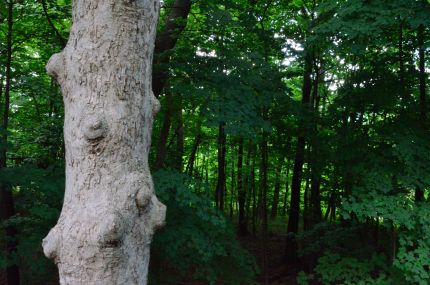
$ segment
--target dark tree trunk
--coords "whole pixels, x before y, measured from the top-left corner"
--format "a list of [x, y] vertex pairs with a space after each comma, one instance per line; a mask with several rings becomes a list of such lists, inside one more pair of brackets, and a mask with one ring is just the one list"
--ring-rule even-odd
[[236, 178], [235, 173], [235, 164], [234, 166], [235, 159], [236, 158], [232, 157], [231, 162], [231, 184], [229, 193], [230, 195], [230, 218], [232, 221], [234, 209], [234, 196], [236, 187], [236, 183], [235, 178]]
[[218, 139], [218, 175], [216, 191], [216, 204], [219, 209], [224, 210], [225, 189], [226, 187], [226, 172], [225, 174], [226, 168], [226, 136], [224, 128], [225, 124], [220, 122], [219, 126]]
[[312, 179], [311, 186], [311, 195], [310, 200], [311, 210], [311, 214], [310, 225], [312, 226], [321, 222], [322, 218], [321, 202], [320, 191], [321, 181], [319, 175], [317, 177], [313, 177]]
[[[262, 272], [264, 276], [264, 285], [268, 284], [268, 217], [267, 202], [268, 180], [268, 142], [267, 133], [263, 130], [262, 136], [261, 149], [260, 180], [260, 201], [259, 205], [260, 209], [262, 222], [262, 226], [261, 230], [262, 238], [260, 244], [262, 252], [263, 250], [262, 268]], [[263, 117], [266, 121], [268, 118], [268, 111], [266, 107], [263, 111]]]
[[399, 31], [398, 47], [399, 51], [398, 55], [399, 61], [399, 76], [401, 87], [402, 93], [404, 93], [405, 89], [405, 70], [404, 57], [403, 38], [403, 24], [402, 20], [400, 20]]
[[420, 111], [421, 119], [424, 120], [426, 119], [427, 106], [426, 89], [426, 81], [425, 60], [425, 50], [424, 39], [425, 27], [421, 24], [418, 29], [418, 34], [419, 56], [419, 86], [420, 100], [419, 98], [420, 106]]
[[182, 97], [179, 93], [175, 98], [176, 100], [176, 126], [175, 130], [176, 140], [176, 150], [174, 154], [174, 168], [180, 172], [182, 172], [183, 165], [184, 143], [184, 128], [182, 112]]
[[257, 199], [255, 174], [256, 156], [256, 147], [254, 144], [252, 152], [252, 162], [250, 178], [251, 178], [251, 182], [252, 200], [252, 233], [254, 237], [256, 234], [257, 213], [257, 204], [256, 199]]
[[155, 169], [161, 169], [164, 165], [166, 156], [167, 146], [167, 142], [171, 126], [173, 113], [173, 104], [172, 95], [170, 91], [166, 91], [166, 105], [164, 114], [163, 123], [158, 140], [157, 145], [157, 151], [156, 156]]
[[238, 233], [240, 236], [244, 236], [248, 234], [245, 213], [246, 192], [243, 183], [243, 147], [244, 143], [243, 138], [240, 138], [239, 141], [238, 157], [237, 168], [237, 180], [238, 198], [239, 208], [238, 229]]
[[164, 29], [158, 33], [155, 43], [153, 77], [152, 83], [154, 95], [158, 97], [161, 93], [169, 76], [168, 71], [168, 66], [170, 62], [170, 56], [166, 53], [174, 48], [180, 35], [185, 28], [188, 21], [186, 21], [191, 9], [191, 0], [175, 0], [171, 7], [168, 15], [166, 16], [164, 24]]
[[[0, 169], [6, 168], [7, 164], [7, 152], [6, 148], [8, 139], [7, 134], [9, 119], [11, 81], [12, 61], [12, 43], [13, 21], [13, 0], [9, 0], [7, 5], [8, 13], [7, 19], [8, 27], [6, 38], [6, 81], [4, 93], [3, 123], [2, 125], [4, 133], [1, 140], [2, 148], [0, 154]], [[15, 215], [15, 207], [11, 187], [2, 181], [0, 184], [0, 223], [7, 220]], [[6, 246], [5, 250], [7, 258], [9, 258], [16, 253], [17, 247], [16, 236], [17, 232], [14, 226], [10, 225], [4, 227], [6, 239], [5, 246]], [[6, 267], [6, 285], [15, 285], [20, 284], [20, 277], [18, 265], [13, 264]]]
[[320, 98], [318, 90], [319, 84], [320, 74], [320, 70], [316, 62], [316, 60], [314, 57], [314, 70], [315, 78], [313, 82], [313, 89], [312, 102], [314, 109], [313, 135], [312, 138], [311, 159], [310, 157], [311, 165], [311, 184], [310, 199], [309, 203], [310, 207], [310, 215], [309, 224], [311, 227], [316, 224], [320, 223], [322, 219], [321, 200], [320, 193], [321, 177], [320, 168], [321, 162], [319, 156], [318, 131], [319, 108]]
[[[300, 209], [300, 202], [301, 178], [304, 161], [305, 147], [306, 145], [304, 125], [305, 124], [301, 123], [301, 133], [298, 138], [293, 172], [290, 205], [286, 244], [285, 253], [285, 260], [291, 264], [297, 261], [297, 253], [298, 247], [296, 239], [296, 234], [298, 233]], [[302, 103], [305, 113], [309, 107], [312, 83], [311, 79], [312, 67], [312, 58], [310, 53], [306, 51], [305, 57], [304, 76], [302, 92]]]
[[249, 235], [248, 225], [248, 223], [251, 213], [252, 213], [251, 209], [252, 205], [252, 197], [251, 176], [251, 161], [252, 147], [252, 143], [253, 142], [249, 141], [248, 145], [246, 161], [245, 164], [245, 168], [242, 175], [244, 177], [244, 181], [243, 185], [245, 193], [246, 198], [245, 201], [245, 225], [244, 225]]
[[271, 219], [273, 220], [276, 218], [278, 211], [279, 198], [281, 185], [281, 175], [282, 167], [283, 165], [281, 161], [279, 161], [276, 169], [275, 178], [275, 183], [274, 192], [273, 203], [271, 209]]
[[[418, 34], [419, 56], [419, 91], [420, 97], [419, 95], [420, 113], [420, 120], [425, 129], [426, 115], [427, 110], [426, 95], [426, 84], [425, 61], [425, 54], [424, 37], [425, 27], [421, 24], [418, 29]], [[420, 202], [424, 201], [424, 191], [417, 185], [415, 192], [415, 201]]]
[[202, 136], [199, 128], [198, 133], [193, 143], [193, 144], [191, 152], [187, 165], [186, 169], [186, 173], [190, 176], [194, 175], [193, 174], [195, 161], [198, 148], [202, 140]]
[[305, 187], [303, 201], [304, 208], [303, 209], [303, 228], [305, 231], [308, 230], [309, 226], [310, 215], [309, 214], [309, 194], [310, 178], [310, 174], [309, 176], [310, 171], [309, 164], [308, 164], [306, 169], [305, 180]]
[[290, 166], [290, 162], [288, 159], [287, 164], [286, 176], [285, 193], [284, 198], [282, 211], [282, 215], [284, 216], [286, 215], [287, 207], [287, 201], [289, 190], [289, 178]]
[[268, 219], [267, 206], [267, 197], [268, 175], [268, 152], [267, 139], [267, 135], [264, 131], [263, 136], [261, 144], [261, 156], [260, 175], [261, 179], [260, 184], [260, 198], [259, 205], [262, 222], [262, 229], [263, 239], [267, 234]]

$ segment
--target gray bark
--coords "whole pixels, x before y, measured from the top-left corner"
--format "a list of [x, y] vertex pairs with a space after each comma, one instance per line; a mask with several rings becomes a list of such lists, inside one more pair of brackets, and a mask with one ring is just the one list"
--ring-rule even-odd
[[85, 285], [136, 284], [147, 284], [150, 243], [155, 229], [163, 225], [166, 207], [156, 199], [148, 164], [148, 159], [153, 119], [160, 106], [151, 89], [152, 60], [159, 9], [159, 0], [73, 0], [73, 24], [67, 45], [61, 53], [53, 55], [47, 66], [47, 71], [61, 86], [65, 107], [64, 137], [66, 150], [66, 187], [63, 208], [57, 224], [43, 241], [44, 253], [58, 265], [61, 284]]

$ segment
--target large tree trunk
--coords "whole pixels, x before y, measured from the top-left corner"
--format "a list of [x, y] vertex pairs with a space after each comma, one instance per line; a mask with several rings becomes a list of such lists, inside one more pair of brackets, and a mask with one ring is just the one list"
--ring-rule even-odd
[[61, 284], [85, 285], [92, 284], [147, 284], [147, 272], [151, 239], [155, 229], [163, 224], [166, 208], [156, 198], [148, 164], [148, 159], [153, 119], [160, 105], [151, 92], [151, 65], [159, 7], [159, 0], [74, 0], [73, 5], [73, 24], [67, 46], [62, 52], [53, 56], [47, 66], [48, 73], [55, 78], [61, 86], [64, 97], [65, 111], [64, 136], [66, 149], [66, 188], [62, 212], [57, 224], [43, 241], [45, 255], [55, 261], [58, 266]]
[[[6, 38], [6, 81], [4, 93], [4, 101], [2, 129], [7, 131], [9, 122], [10, 94], [12, 78], [12, 43], [13, 21], [13, 6], [14, 2], [13, 0], [9, 0], [7, 5], [8, 13], [7, 20], [8, 28]], [[15, 209], [14, 200], [10, 186], [5, 183], [0, 183], [0, 224], [15, 215]], [[13, 225], [7, 225], [4, 227], [6, 240], [5, 247], [6, 245], [5, 251], [8, 258], [15, 254], [16, 254], [17, 244], [15, 239], [17, 232]], [[6, 285], [13, 285], [20, 284], [20, 278], [19, 269], [16, 264], [11, 264], [6, 267]], [[6, 147], [8, 141], [7, 132], [3, 133], [1, 142], [2, 146], [0, 152], [0, 169], [6, 168], [7, 164], [7, 151]], [[0, 86], [0, 96], [2, 92], [3, 86]]]

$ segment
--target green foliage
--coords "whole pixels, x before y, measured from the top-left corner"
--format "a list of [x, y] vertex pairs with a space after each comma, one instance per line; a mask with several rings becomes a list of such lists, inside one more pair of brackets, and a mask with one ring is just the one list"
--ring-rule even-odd
[[154, 240], [151, 261], [151, 284], [170, 284], [179, 281], [188, 276], [198, 279], [205, 280], [212, 284], [219, 282], [226, 285], [255, 284], [254, 279], [257, 270], [254, 260], [246, 251], [242, 249], [236, 238], [232, 227], [223, 214], [214, 208], [207, 190], [196, 190], [201, 187], [200, 182], [194, 181], [185, 175], [169, 170], [164, 170], [153, 173], [158, 197], [168, 207], [166, 227], [156, 234]]
[[29, 166], [24, 166], [12, 168], [7, 168], [0, 171], [0, 180], [2, 184], [10, 185], [14, 194], [18, 214], [3, 223], [3, 226], [7, 224], [20, 229], [17, 239], [19, 245], [15, 262], [27, 270], [22, 271], [21, 277], [23, 280], [24, 284], [45, 284], [50, 279], [55, 278], [56, 273], [56, 269], [54, 265], [50, 260], [46, 259], [42, 251], [41, 241], [55, 224], [59, 216], [64, 192], [64, 166], [60, 164], [54, 164], [47, 169], [42, 169]]
[[315, 272], [319, 275], [319, 280], [325, 285], [337, 284], [350, 285], [367, 285], [406, 284], [390, 278], [387, 272], [386, 260], [383, 256], [376, 254], [372, 255], [370, 259], [359, 259], [352, 257], [342, 256], [336, 253], [327, 252], [318, 260], [318, 264], [315, 268]]
[[421, 285], [430, 283], [430, 277], [429, 273], [430, 267], [430, 205], [426, 204], [421, 204], [415, 209], [414, 214], [406, 224], [401, 226], [407, 229], [400, 232], [399, 239], [399, 248], [394, 265], [394, 266], [402, 271], [405, 275], [407, 280], [412, 283]]
[[[151, 264], [151, 283], [167, 284], [195, 278], [214, 284], [253, 284], [256, 273], [254, 260], [239, 246], [228, 218], [213, 206], [212, 202], [217, 182], [218, 126], [224, 124], [227, 135], [226, 150], [226, 201], [232, 216], [236, 218], [238, 194], [237, 139], [244, 138], [243, 183], [246, 193], [247, 217], [261, 225], [260, 190], [266, 190], [268, 203], [273, 202], [277, 166], [288, 159], [289, 174], [281, 167], [280, 184], [290, 187], [298, 136], [307, 139], [301, 190], [316, 177], [321, 181], [319, 196], [323, 214], [330, 209], [331, 222], [308, 226], [297, 235], [301, 248], [301, 258], [308, 262], [310, 274], [299, 273], [296, 281], [301, 284], [311, 284], [317, 279], [326, 284], [430, 284], [430, 210], [428, 206], [430, 183], [429, 113], [421, 114], [418, 30], [424, 28], [425, 67], [428, 67], [430, 8], [427, 0], [306, 0], [280, 1], [207, 0], [192, 2], [192, 10], [185, 27], [175, 48], [167, 53], [170, 58], [167, 87], [173, 96], [165, 165], [184, 169], [198, 135], [201, 141], [197, 148], [191, 178], [177, 172], [164, 170], [156, 173], [154, 178], [160, 199], [168, 206], [167, 226], [154, 236]], [[25, 284], [45, 284], [55, 272], [53, 265], [42, 256], [40, 240], [55, 222], [60, 210], [64, 183], [62, 161], [64, 157], [62, 134], [63, 108], [59, 89], [46, 74], [44, 67], [50, 56], [62, 48], [62, 38], [66, 40], [71, 24], [71, 0], [46, 0], [46, 14], [41, 0], [14, 1], [14, 15], [11, 105], [8, 130], [0, 129], [0, 135], [8, 134], [8, 144], [0, 143], [0, 150], [7, 150], [9, 168], [0, 170], [0, 182], [9, 185], [15, 199], [17, 215], [1, 224], [13, 224], [18, 230], [18, 253], [9, 260], [0, 260], [0, 268], [15, 262], [21, 266]], [[4, 116], [4, 98], [7, 22], [6, 1], [0, 1], [0, 117]], [[302, 105], [305, 54], [312, 54], [312, 107]], [[154, 146], [168, 112], [168, 101], [161, 93], [162, 113], [154, 124]], [[163, 4], [159, 30], [164, 28], [164, 20], [172, 8], [174, 0], [165, 0]], [[285, 232], [287, 218], [278, 216], [273, 226], [275, 232]], [[268, 166], [264, 169], [261, 154], [263, 135], [268, 147]], [[416, 202], [416, 189], [424, 191], [424, 202]], [[307, 208], [300, 212], [307, 218], [313, 206], [308, 200]], [[267, 188], [262, 183], [264, 170], [268, 178]]]

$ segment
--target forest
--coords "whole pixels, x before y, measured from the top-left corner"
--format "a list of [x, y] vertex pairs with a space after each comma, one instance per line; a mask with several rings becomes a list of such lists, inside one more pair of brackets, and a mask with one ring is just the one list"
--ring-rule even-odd
[[[377, 285], [430, 284], [430, 107], [428, 95], [430, 36], [430, 0], [163, 0], [161, 4], [153, 58], [152, 89], [162, 106], [154, 118], [149, 163], [158, 199], [167, 206], [166, 225], [155, 233], [151, 245], [148, 284], [153, 285], [296, 285]], [[65, 112], [60, 86], [46, 72], [45, 67], [50, 57], [66, 47], [72, 25], [72, 0], [0, 0], [0, 285], [59, 285], [58, 268], [43, 253], [42, 240], [58, 220], [64, 200], [66, 156], [63, 128]]]

